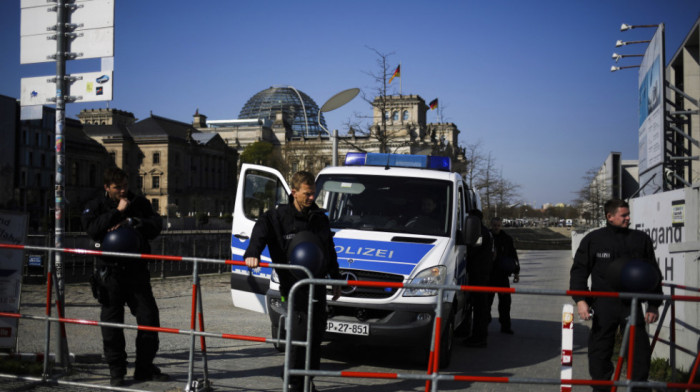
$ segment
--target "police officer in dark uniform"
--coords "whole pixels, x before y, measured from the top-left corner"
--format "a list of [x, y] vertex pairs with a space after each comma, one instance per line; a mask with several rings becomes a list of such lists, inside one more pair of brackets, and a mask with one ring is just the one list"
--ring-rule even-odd
[[[502, 230], [502, 220], [498, 216], [491, 219], [491, 231], [494, 240], [495, 256], [495, 261], [490, 278], [490, 286], [497, 287], [510, 287], [510, 283], [509, 276], [514, 274], [513, 283], [517, 283], [519, 279], [520, 266], [517, 254], [512, 237]], [[510, 334], [514, 333], [511, 327], [511, 320], [510, 313], [512, 300], [510, 293], [498, 293], [498, 305], [499, 321], [502, 333]], [[495, 298], [496, 293], [488, 293], [489, 301], [489, 314]]]
[[[467, 247], [467, 262], [468, 284], [474, 286], [488, 286], [490, 282], [490, 277], [493, 266], [494, 254], [494, 245], [492, 236], [490, 232], [483, 223], [483, 213], [479, 210], [474, 209], [469, 211], [469, 215], [478, 217], [481, 221], [481, 244]], [[488, 293], [480, 292], [470, 292], [470, 300], [473, 310], [473, 316], [472, 335], [463, 342], [468, 347], [487, 347], [488, 326], [490, 315], [490, 309], [488, 301]]]
[[[321, 269], [320, 276], [330, 275], [331, 279], [341, 279], [329, 221], [324, 210], [315, 205], [315, 180], [311, 172], [299, 171], [292, 178], [292, 189], [288, 204], [280, 205], [265, 212], [256, 223], [253, 229], [249, 245], [244, 255], [246, 265], [251, 268], [258, 268], [262, 251], [267, 245], [273, 264], [289, 264], [287, 253], [296, 235], [300, 233], [311, 233], [318, 239], [325, 262]], [[314, 296], [310, 369], [320, 369], [320, 348], [327, 321], [325, 286], [316, 286], [313, 291]], [[293, 306], [294, 314], [291, 339], [297, 341], [305, 341], [308, 316], [308, 285], [296, 292]], [[276, 269], [280, 282], [280, 293], [283, 299], [287, 297], [292, 286], [298, 279], [287, 269]], [[290, 369], [304, 369], [305, 351], [303, 347], [292, 345]], [[302, 391], [304, 376], [291, 376], [289, 390], [293, 392]], [[333, 286], [333, 301], [340, 296], [340, 286]], [[312, 391], [316, 390], [312, 384]]]
[[[128, 174], [119, 168], [113, 167], [104, 171], [104, 193], [87, 203], [81, 217], [82, 224], [87, 233], [96, 243], [100, 243], [108, 233], [124, 226], [132, 226], [140, 238], [139, 249], [134, 249], [133, 253], [150, 253], [150, 246], [148, 242], [158, 236], [162, 227], [162, 218], [154, 212], [149, 201], [142, 196], [136, 195], [128, 190]], [[145, 261], [127, 258], [101, 257], [99, 261], [94, 281], [95, 286], [94, 291], [101, 305], [100, 321], [105, 322], [124, 323], [124, 304], [128, 305], [131, 312], [136, 318], [138, 325], [159, 327], [159, 313], [150, 284], [150, 275]], [[157, 332], [138, 330], [136, 340], [136, 357], [134, 377], [136, 381], [164, 381], [170, 378], [158, 369], [153, 363], [159, 344]], [[122, 328], [102, 327], [104, 357], [110, 368], [111, 386], [123, 386], [127, 367], [124, 332]]]
[[[643, 232], [629, 228], [630, 222], [629, 204], [624, 201], [612, 198], [604, 206], [608, 226], [596, 230], [586, 235], [581, 242], [576, 252], [570, 274], [570, 290], [587, 291], [589, 275], [592, 281], [591, 291], [615, 291], [607, 275], [608, 268], [614, 260], [621, 258], [632, 258], [651, 263], [661, 278], [661, 273], [657, 264], [652, 241], [648, 235]], [[617, 328], [624, 329], [630, 314], [630, 303], [617, 298], [598, 298], [572, 297], [577, 304], [579, 317], [584, 320], [593, 319], [591, 331], [589, 337], [589, 372], [593, 380], [610, 380], [614, 370], [611, 360]], [[632, 381], [647, 381], [651, 354], [649, 338], [645, 330], [645, 323], [655, 323], [658, 319], [658, 309], [662, 301], [648, 300], [646, 313], [642, 313], [641, 304], [638, 305], [634, 346], [633, 370]], [[662, 294], [661, 279], [659, 283], [648, 291], [655, 294]], [[599, 391], [608, 391], [609, 387], [593, 389]]]

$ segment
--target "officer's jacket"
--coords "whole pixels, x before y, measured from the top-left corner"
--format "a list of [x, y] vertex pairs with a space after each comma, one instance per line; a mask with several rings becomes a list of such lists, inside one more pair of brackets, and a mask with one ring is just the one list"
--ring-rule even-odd
[[[608, 224], [606, 227], [598, 229], [586, 235], [581, 242], [576, 252], [570, 274], [570, 290], [588, 291], [588, 277], [591, 276], [591, 291], [614, 291], [611, 285], [606, 278], [607, 269], [614, 260], [623, 257], [643, 260], [652, 263], [662, 277], [656, 259], [652, 241], [648, 235], [641, 231], [616, 227]], [[662, 294], [661, 281], [652, 291], [653, 293]], [[574, 301], [586, 300], [590, 303], [595, 299], [573, 296]], [[648, 302], [652, 305], [659, 306], [662, 301], [654, 300]]]
[[117, 210], [118, 202], [112, 200], [105, 194], [101, 194], [87, 203], [81, 217], [81, 222], [84, 229], [90, 238], [96, 242], [100, 242], [107, 233], [109, 229], [128, 218], [134, 218], [134, 227], [145, 241], [141, 241], [140, 253], [150, 253], [150, 246], [147, 240], [151, 240], [159, 235], [162, 229], [162, 219], [153, 209], [150, 203], [145, 197], [128, 192], [127, 198], [130, 202], [129, 206], [123, 213]]
[[[340, 275], [335, 248], [332, 238], [333, 234], [330, 229], [330, 224], [324, 210], [314, 204], [303, 212], [298, 211], [294, 206], [292, 197], [290, 195], [288, 204], [279, 205], [265, 212], [258, 220], [253, 229], [249, 245], [243, 257], [259, 257], [267, 245], [272, 262], [279, 264], [288, 264], [287, 249], [296, 234], [303, 231], [309, 231], [316, 235], [321, 242], [325, 263], [322, 275], [329, 274], [332, 279], [339, 279]], [[290, 288], [297, 280], [287, 269], [277, 269], [277, 273], [280, 279], [280, 293], [285, 297], [288, 293]]]

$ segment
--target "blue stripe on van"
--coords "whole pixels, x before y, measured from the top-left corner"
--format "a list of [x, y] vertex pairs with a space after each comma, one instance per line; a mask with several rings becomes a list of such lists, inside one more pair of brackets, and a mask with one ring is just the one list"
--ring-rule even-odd
[[[349, 269], [365, 270], [404, 275], [408, 277], [416, 266], [435, 245], [427, 244], [381, 241], [364, 240], [341, 238], [335, 238], [334, 242], [340, 268]], [[232, 250], [237, 249], [244, 253], [250, 240], [241, 240], [232, 236]], [[232, 266], [232, 272], [245, 275], [250, 275], [249, 268], [242, 266]], [[271, 268], [266, 267], [253, 272], [253, 276], [270, 276]], [[264, 262], [269, 260], [269, 251], [266, 246], [262, 254]], [[242, 256], [235, 255], [234, 259], [241, 259]]]

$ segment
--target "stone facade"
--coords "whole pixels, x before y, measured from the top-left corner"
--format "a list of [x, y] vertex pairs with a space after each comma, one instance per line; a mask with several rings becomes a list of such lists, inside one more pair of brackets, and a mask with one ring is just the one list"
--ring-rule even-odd
[[109, 109], [81, 111], [79, 117], [84, 124], [86, 134], [103, 145], [115, 164], [129, 173], [132, 190], [142, 194], [150, 200], [155, 210], [161, 215], [190, 216], [200, 213], [211, 215], [221, 215], [232, 212], [237, 177], [236, 166], [238, 153], [217, 134], [200, 132], [188, 124], [153, 115], [141, 121], [134, 121], [131, 113]]

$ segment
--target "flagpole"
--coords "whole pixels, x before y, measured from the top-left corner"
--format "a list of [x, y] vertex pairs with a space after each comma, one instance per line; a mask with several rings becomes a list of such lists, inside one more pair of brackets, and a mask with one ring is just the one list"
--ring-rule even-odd
[[[401, 71], [399, 72], [400, 84], [400, 95], [402, 95], [402, 78]], [[401, 61], [399, 64], [399, 70], [401, 67]]]

